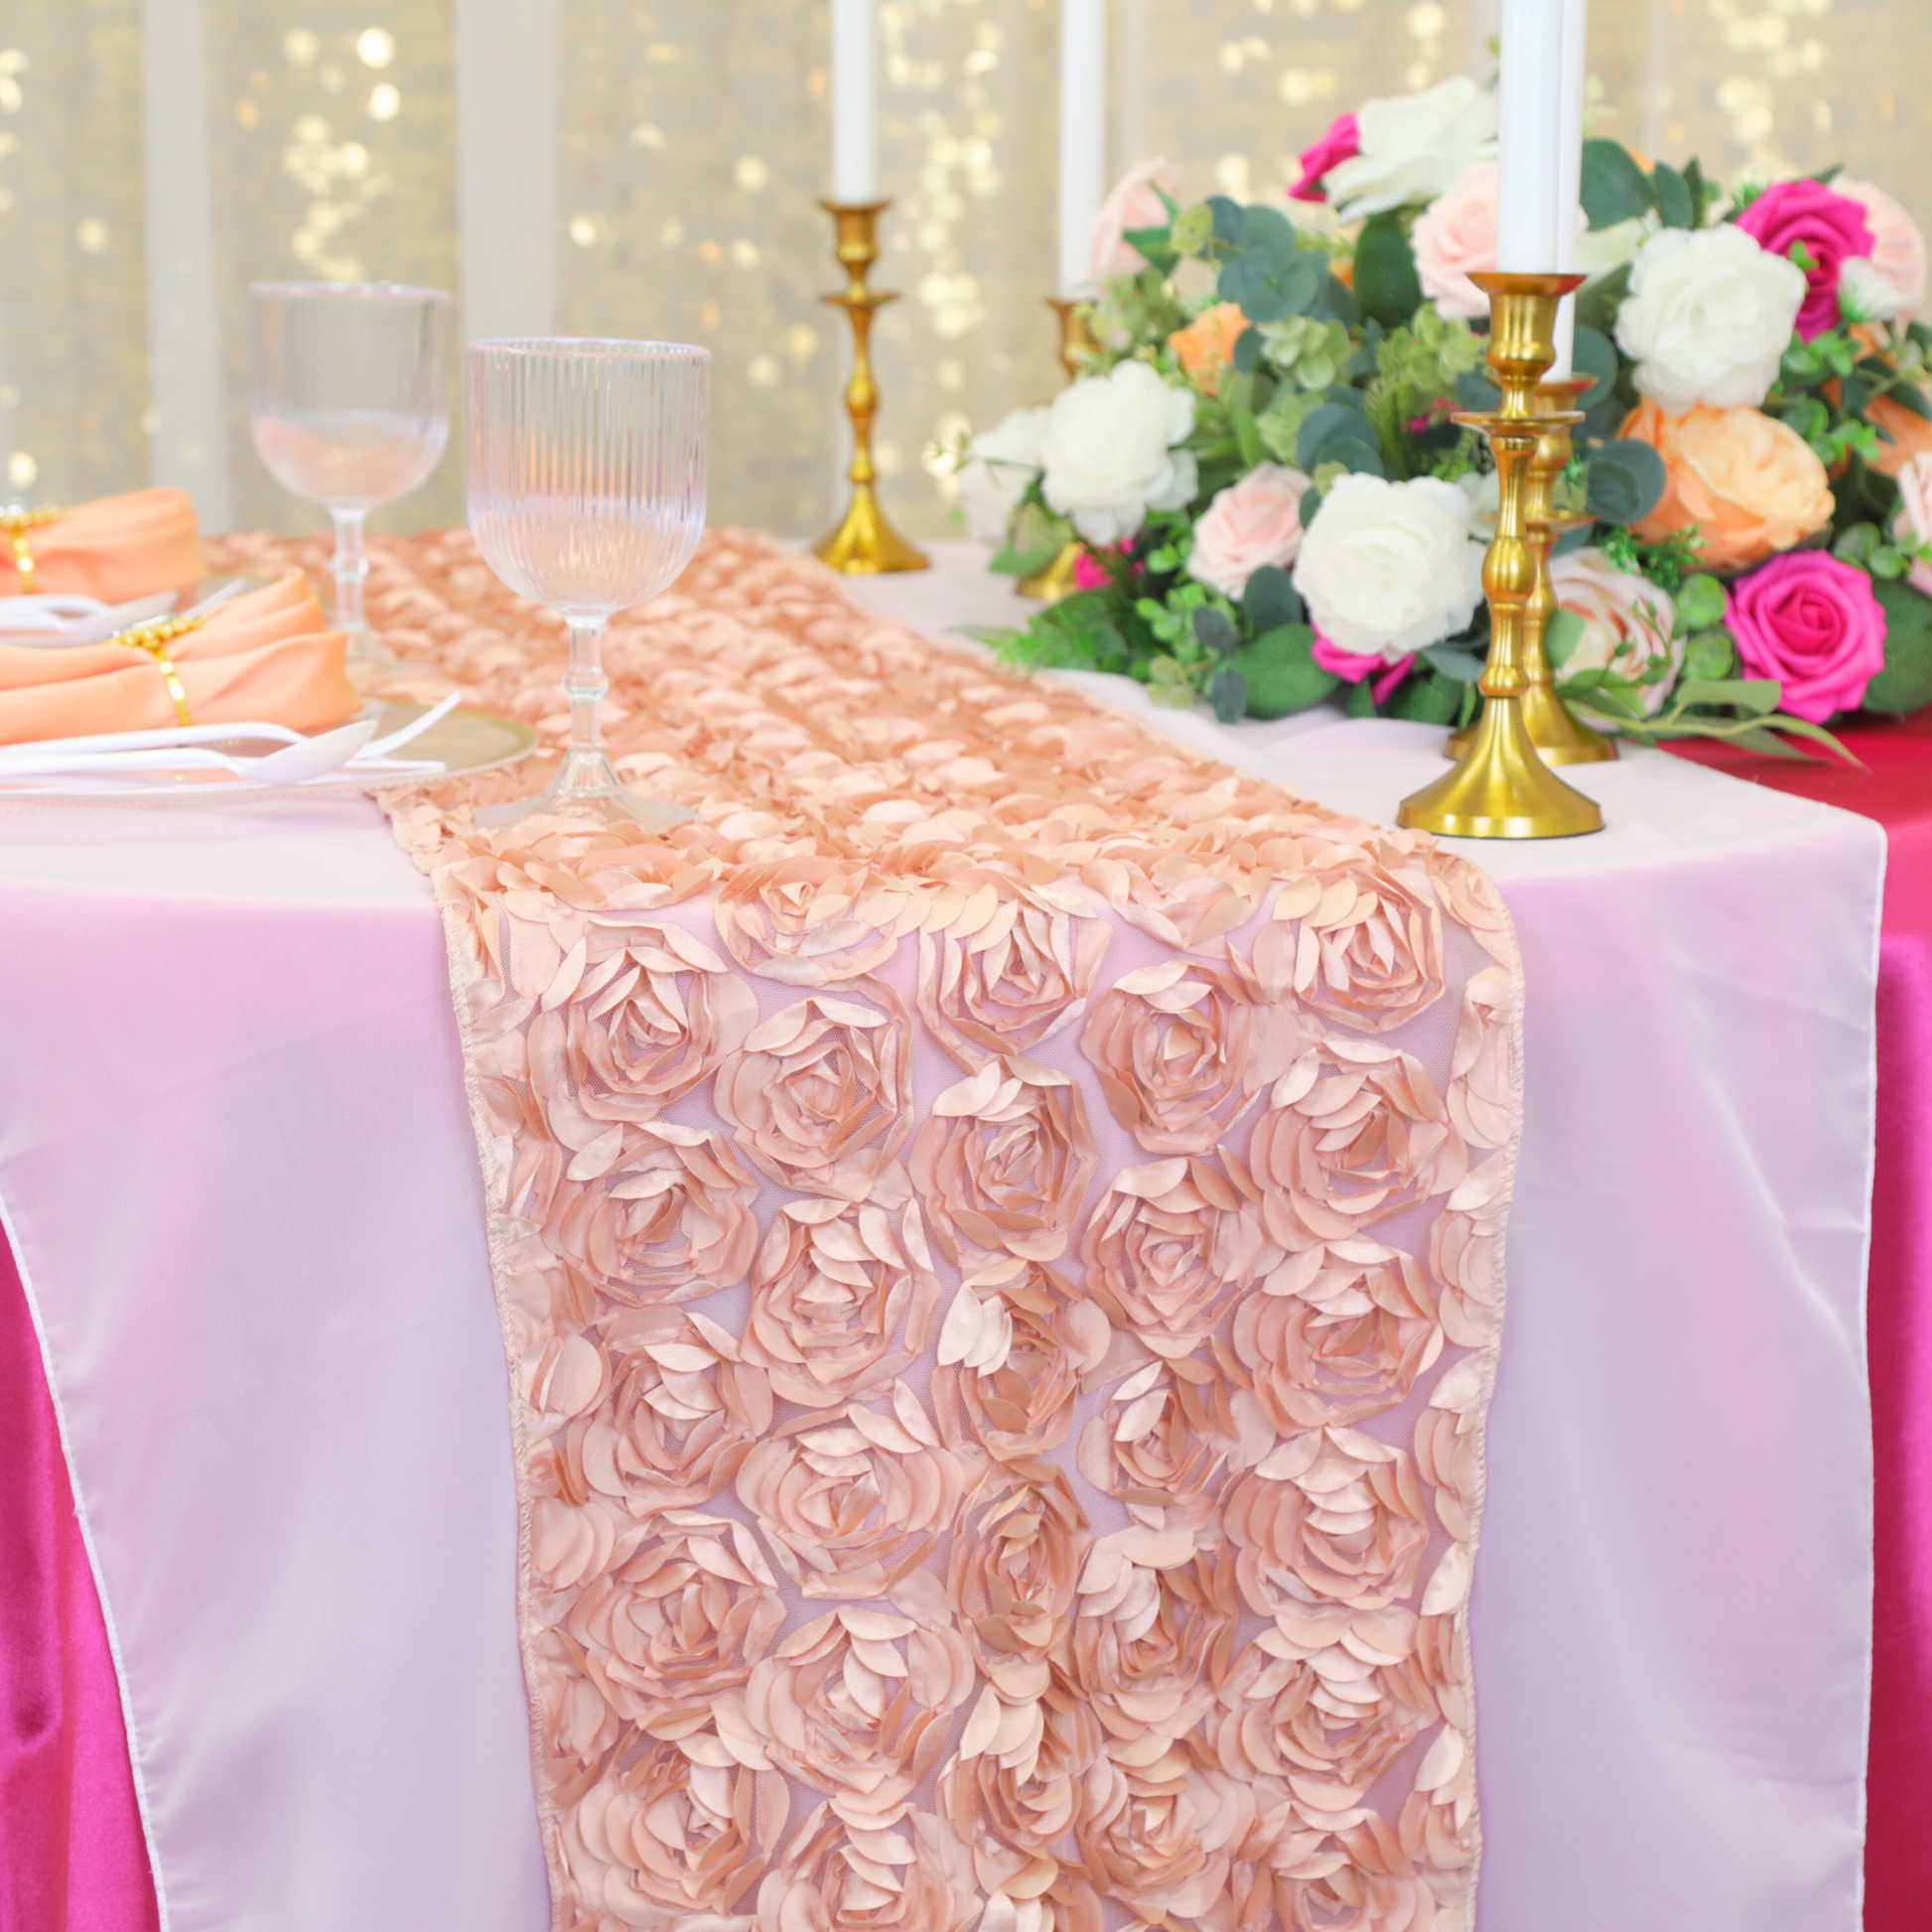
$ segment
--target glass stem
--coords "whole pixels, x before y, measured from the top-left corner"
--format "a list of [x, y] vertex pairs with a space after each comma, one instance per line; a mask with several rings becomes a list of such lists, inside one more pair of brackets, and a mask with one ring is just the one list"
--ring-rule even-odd
[[364, 615], [364, 582], [368, 571], [364, 547], [364, 511], [336, 509], [332, 512], [335, 528], [334, 576], [335, 582], [335, 622], [349, 635], [351, 649], [359, 650], [367, 638]]
[[570, 633], [570, 661], [563, 682], [570, 707], [569, 759], [602, 759], [601, 708], [610, 681], [601, 664], [601, 642], [604, 619], [568, 619]]

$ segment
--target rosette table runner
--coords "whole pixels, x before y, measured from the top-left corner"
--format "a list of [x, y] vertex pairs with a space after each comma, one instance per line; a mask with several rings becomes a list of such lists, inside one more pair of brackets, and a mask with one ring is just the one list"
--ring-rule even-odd
[[[757, 542], [714, 537], [679, 589], [611, 640], [622, 764], [700, 816], [662, 843], [539, 824], [484, 834], [449, 799], [392, 808], [443, 903], [487, 1194], [524, 1521], [521, 1621], [557, 1924], [572, 1931], [691, 1923], [1099, 1932], [1110, 1906], [1145, 1924], [1469, 1927], [1478, 1848], [1465, 1617], [1502, 1297], [1501, 1247], [1519, 1120], [1515, 942], [1495, 890], [1469, 862], [1196, 760], [1068, 690], [1029, 687], [852, 610], [818, 569]], [[456, 605], [502, 624], [507, 598], [449, 547]]]

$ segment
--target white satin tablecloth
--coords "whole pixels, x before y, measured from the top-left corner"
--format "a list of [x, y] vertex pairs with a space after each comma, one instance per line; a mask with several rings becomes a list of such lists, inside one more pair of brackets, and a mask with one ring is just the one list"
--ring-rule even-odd
[[[0, 806], [0, 1207], [38, 1317], [122, 1676], [165, 1923], [177, 1932], [540, 1932], [548, 1917], [514, 1619], [514, 1510], [503, 1361], [440, 926], [428, 890], [367, 801], [319, 798], [226, 807]], [[1526, 1116], [1474, 1610], [1485, 1932], [1856, 1932], [1859, 1909], [1870, 1587], [1871, 1474], [1862, 1327], [1873, 1111], [1873, 996], [1884, 836], [1875, 824], [1649, 754], [1582, 773], [1611, 824], [1591, 840], [1465, 847], [1498, 878], [1518, 924], [1528, 979]], [[1381, 819], [1440, 766], [1434, 730], [1313, 716], [1268, 728], [1158, 714], [1175, 736], [1343, 810]], [[945, 572], [871, 590], [897, 616], [984, 615], [998, 591]], [[1088, 687], [1138, 709], [1137, 688], [1096, 679]]]

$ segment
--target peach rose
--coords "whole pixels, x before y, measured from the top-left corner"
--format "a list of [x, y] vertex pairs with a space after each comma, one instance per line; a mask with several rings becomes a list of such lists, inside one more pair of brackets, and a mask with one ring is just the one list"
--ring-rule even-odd
[[1357, 1239], [1373, 1224], [1430, 1196], [1449, 1192], [1468, 1170], [1468, 1153], [1428, 1070], [1419, 1060], [1395, 1047], [1339, 1037], [1303, 1056], [1278, 1084], [1250, 1135], [1249, 1166], [1264, 1196], [1265, 1224], [1272, 1240], [1296, 1254], [1321, 1242]]
[[1588, 546], [1553, 559], [1549, 570], [1560, 607], [1581, 619], [1584, 632], [1562, 670], [1567, 675], [1587, 669], [1610, 669], [1623, 678], [1638, 678], [1648, 665], [1658, 661], [1665, 667], [1640, 688], [1642, 703], [1651, 716], [1660, 710], [1674, 684], [1683, 659], [1684, 640], [1674, 635], [1677, 619], [1675, 600], [1640, 574], [1619, 569], [1598, 549]]
[[1649, 543], [1696, 524], [1704, 539], [1698, 562], [1711, 571], [1733, 572], [1795, 545], [1828, 523], [1835, 506], [1824, 465], [1803, 439], [1785, 423], [1749, 407], [1716, 409], [1700, 406], [1679, 417], [1671, 417], [1648, 398], [1625, 421], [1620, 435], [1650, 443], [1664, 459], [1668, 479], [1663, 499], [1634, 531]]
[[[1932, 423], [1886, 394], [1872, 398], [1863, 411], [1864, 417], [1890, 439], [1880, 438], [1876, 455], [1870, 459], [1871, 468], [1896, 479], [1906, 464], [1916, 457], [1932, 455]], [[1919, 395], [1931, 402], [1921, 387]]]
[[1187, 570], [1193, 577], [1238, 602], [1254, 572], [1264, 566], [1289, 567], [1299, 554], [1303, 533], [1299, 509], [1311, 481], [1297, 468], [1263, 462], [1236, 483], [1218, 491], [1195, 524]]
[[781, 1184], [851, 1199], [903, 1200], [903, 1178], [895, 1158], [910, 1127], [910, 1034], [901, 1014], [827, 995], [815, 995], [787, 1007], [761, 1023], [721, 1066], [715, 1085], [716, 1110], [736, 1131], [736, 1140], [756, 1167]]
[[1252, 1874], [1236, 1872], [1230, 1888], [1252, 1876], [1252, 1890], [1243, 1890], [1240, 1924], [1262, 1924], [1272, 1908], [1282, 1926], [1337, 1932], [1377, 1932], [1384, 1927], [1431, 1929], [1447, 1924], [1432, 1881], [1438, 1874], [1421, 1868], [1382, 1819], [1374, 1812], [1332, 1832], [1308, 1829], [1300, 1806], [1281, 1807], [1282, 1824]]
[[863, 867], [849, 867], [823, 857], [797, 857], [733, 870], [719, 891], [713, 917], [725, 949], [750, 972], [795, 986], [824, 987], [868, 975], [891, 958], [902, 936], [917, 928], [926, 906], [918, 885]]
[[1917, 223], [1896, 200], [1875, 185], [1840, 176], [1832, 181], [1834, 191], [1863, 205], [1874, 240], [1869, 259], [1894, 287], [1903, 306], [1902, 322], [1923, 305], [1927, 282], [1927, 256], [1925, 239]]
[[1134, 1334], [1150, 1351], [1172, 1360], [1184, 1356], [1217, 1327], [1234, 1297], [1271, 1272], [1283, 1255], [1268, 1235], [1260, 1191], [1239, 1163], [1224, 1153], [1218, 1165], [1198, 1157], [1178, 1157], [1122, 1170], [1088, 1220], [1081, 1247], [1088, 1295], [1107, 1312], [1114, 1325]]
[[1202, 1153], [1215, 1146], [1261, 1089], [1280, 1077], [1296, 1054], [1310, 1044], [1305, 1022], [1285, 1003], [1267, 999], [1257, 986], [1200, 962], [1173, 957], [1126, 974], [1096, 1001], [1081, 1033], [1081, 1051], [1094, 1067], [1114, 1118], [1153, 1153]]
[[937, 1096], [909, 1156], [909, 1173], [949, 1254], [1013, 1255], [1032, 1261], [1052, 1261], [1064, 1254], [1097, 1162], [1079, 1089], [1066, 1074], [1013, 1055], [994, 1060]]
[[950, 1556], [947, 1587], [953, 1616], [971, 1643], [976, 1663], [1004, 1703], [1023, 1704], [1044, 1696], [1050, 1681], [1049, 1664], [1063, 1665], [1077, 1601], [1075, 1587], [1092, 1538], [1084, 1513], [1059, 1473], [1041, 1470], [1047, 1480], [1009, 1482], [1002, 1473], [990, 1477], [967, 1503]]
[[1218, 1367], [1190, 1357], [1150, 1363], [1126, 1378], [1083, 1431], [1079, 1448], [1080, 1473], [1096, 1488], [1130, 1504], [1167, 1510], [1171, 1524], [1201, 1501], [1232, 1458], [1241, 1466], [1250, 1466], [1274, 1446], [1274, 1434], [1251, 1397], [1236, 1392]]
[[827, 1803], [813, 1810], [794, 1834], [779, 1867], [766, 1876], [759, 1892], [757, 1919], [742, 1922], [758, 1932], [829, 1932], [830, 1927], [853, 1932], [955, 1932], [971, 1911], [970, 1895], [956, 1891], [942, 1826], [931, 1814], [911, 1812], [894, 1832], [853, 1832]]
[[1238, 305], [1222, 301], [1202, 312], [1193, 322], [1169, 337], [1167, 345], [1199, 389], [1210, 397], [1217, 396], [1223, 375], [1232, 366], [1235, 344], [1250, 325]]
[[759, 1185], [736, 1161], [729, 1141], [715, 1131], [660, 1121], [618, 1127], [573, 1160], [554, 1195], [543, 1228], [544, 1244], [583, 1271], [599, 1292], [621, 1304], [682, 1303], [714, 1294], [743, 1280], [759, 1234], [752, 1211]]
[[1285, 879], [1252, 948], [1253, 973], [1264, 998], [1274, 1001], [1293, 999], [1327, 1021], [1378, 1034], [1413, 1020], [1441, 998], [1445, 988], [1442, 910], [1428, 872], [1427, 856], [1403, 836], [1363, 826], [1354, 837], [1338, 822], [1327, 835], [1301, 840], [1298, 869]]
[[1346, 1244], [1348, 1259], [1337, 1259], [1322, 1247], [1308, 1249], [1269, 1278], [1262, 1294], [1248, 1297], [1236, 1311], [1231, 1340], [1235, 1354], [1250, 1376], [1267, 1418], [1283, 1434], [1333, 1424], [1352, 1424], [1386, 1411], [1402, 1401], [1441, 1354], [1444, 1337], [1422, 1270], [1412, 1258], [1395, 1250], [1357, 1240]]
[[1413, 1594], [1430, 1533], [1426, 1501], [1414, 1462], [1405, 1452], [1352, 1430], [1332, 1428], [1308, 1431], [1285, 1441], [1223, 1495], [1222, 1525], [1238, 1552], [1237, 1571], [1242, 1596], [1262, 1616], [1324, 1599], [1359, 1610], [1379, 1610]]
[[1128, 230], [1166, 225], [1170, 218], [1162, 191], [1171, 199], [1177, 199], [1179, 184], [1178, 170], [1163, 158], [1135, 165], [1114, 187], [1095, 217], [1090, 238], [1090, 270], [1095, 291], [1104, 292], [1108, 284], [1119, 277], [1135, 275], [1149, 265], [1143, 254], [1124, 238]]
[[859, 1405], [798, 1419], [758, 1445], [739, 1467], [735, 1492], [775, 1548], [781, 1565], [807, 1598], [858, 1599], [881, 1597], [930, 1554], [940, 1538], [949, 1532], [970, 1479], [966, 1460], [940, 1447], [931, 1422], [903, 1382], [894, 1386], [890, 1412]]
[[1001, 1752], [995, 1730], [1004, 1710], [990, 1689], [981, 1696], [990, 1718], [982, 1723], [977, 1705], [957, 1752], [941, 1771], [936, 1806], [969, 1857], [978, 1887], [987, 1894], [1003, 1893], [1010, 1883], [1034, 1897], [1033, 1886], [1046, 1880], [1046, 1899], [1061, 1895], [1061, 1912], [1036, 1922], [1057, 1932], [1099, 1932], [1102, 1921], [1097, 1898], [1085, 1884], [1074, 1887], [1081, 1901], [1070, 1917], [1064, 1915], [1064, 1887], [1056, 1855], [1072, 1828], [1086, 1777], [1101, 1757], [1105, 1732], [1091, 1707], [1063, 1696], [1024, 1707], [1036, 1721], [1022, 1746]]
[[[1098, 850], [1080, 866], [1080, 878], [1127, 922], [1176, 950], [1220, 957], [1219, 939], [1254, 916], [1269, 882], [1194, 862], [1168, 846], [1151, 844], [1129, 831], [1097, 840]], [[1115, 766], [1115, 783], [1135, 774]]]
[[939, 1293], [915, 1203], [904, 1207], [897, 1237], [885, 1210], [871, 1203], [857, 1206], [832, 1200], [803, 1199], [786, 1202], [774, 1218], [751, 1268], [752, 1304], [744, 1343], [745, 1360], [767, 1370], [774, 1395], [807, 1408], [824, 1409], [853, 1398], [876, 1394], [908, 1368], [926, 1346]]
[[1489, 299], [1468, 279], [1472, 273], [1493, 271], [1495, 266], [1499, 164], [1493, 159], [1473, 161], [1452, 188], [1433, 201], [1417, 219], [1412, 238], [1422, 290], [1447, 318], [1473, 320], [1489, 315]]
[[1130, 1907], [1140, 1919], [1158, 1924], [1201, 1920], [1222, 1901], [1231, 1863], [1223, 1842], [1210, 1843], [1209, 1832], [1225, 1822], [1215, 1782], [1203, 1772], [1163, 1765], [1155, 1776], [1103, 1755], [1084, 1781], [1077, 1831], [1081, 1858], [1102, 1895]]
[[1083, 1015], [1114, 929], [1092, 913], [1088, 899], [1060, 885], [1035, 886], [993, 867], [974, 867], [950, 878], [920, 936], [918, 1008], [932, 1034], [961, 1066], [976, 1068], [990, 1056], [1011, 1052], [1030, 1054]]

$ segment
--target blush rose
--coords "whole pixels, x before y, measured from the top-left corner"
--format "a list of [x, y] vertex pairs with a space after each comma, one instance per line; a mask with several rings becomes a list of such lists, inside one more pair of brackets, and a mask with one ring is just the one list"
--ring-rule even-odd
[[1303, 539], [1300, 506], [1311, 480], [1296, 468], [1264, 462], [1235, 483], [1217, 492], [1195, 526], [1193, 547], [1187, 567], [1190, 574], [1231, 599], [1240, 600], [1253, 573], [1267, 564], [1285, 568], [1296, 561]]

